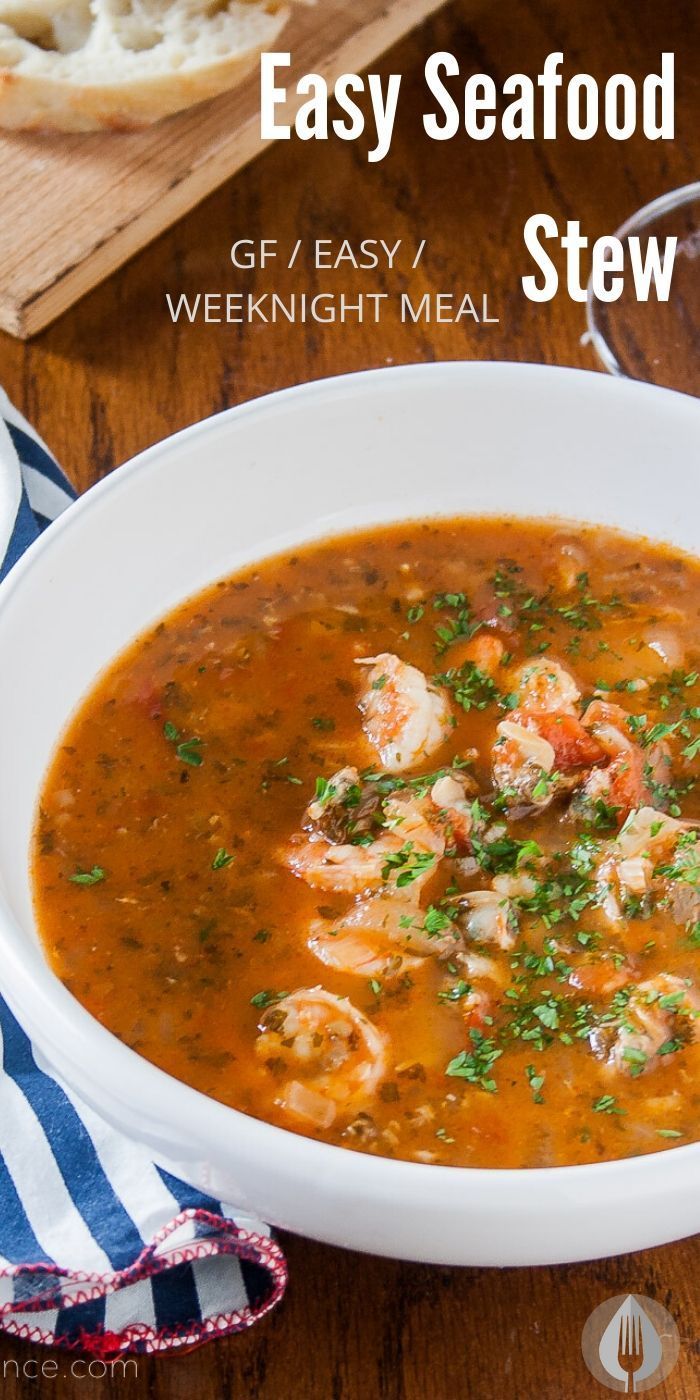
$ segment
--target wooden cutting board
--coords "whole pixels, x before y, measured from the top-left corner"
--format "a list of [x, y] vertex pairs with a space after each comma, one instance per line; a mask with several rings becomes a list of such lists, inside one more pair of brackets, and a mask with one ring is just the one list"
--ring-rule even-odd
[[[0, 135], [0, 186], [3, 195], [0, 223], [0, 327], [23, 339], [35, 334], [261, 151], [264, 145], [259, 136], [259, 71], [255, 71], [237, 90], [136, 133], [57, 136], [7, 133]], [[318, 0], [314, 8], [296, 8], [277, 45], [290, 53], [294, 62], [283, 78], [292, 91], [300, 74], [315, 70], [331, 82], [344, 71], [361, 71], [412, 28], [443, 5], [446, 0]], [[303, 99], [289, 99], [285, 111], [286, 121]]]

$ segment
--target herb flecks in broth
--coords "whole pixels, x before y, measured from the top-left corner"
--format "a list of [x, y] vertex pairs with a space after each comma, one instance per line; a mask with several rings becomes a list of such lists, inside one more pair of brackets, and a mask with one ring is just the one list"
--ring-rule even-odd
[[567, 531], [547, 524], [471, 520], [378, 529], [321, 544], [248, 570], [189, 602], [135, 644], [96, 684], [59, 748], [42, 792], [34, 852], [34, 881], [40, 926], [57, 973], [95, 1015], [141, 1053], [201, 1090], [257, 1116], [357, 1150], [427, 1162], [495, 1166], [564, 1164], [652, 1152], [700, 1137], [700, 804], [696, 787], [700, 769], [700, 570], [693, 560], [602, 530]]

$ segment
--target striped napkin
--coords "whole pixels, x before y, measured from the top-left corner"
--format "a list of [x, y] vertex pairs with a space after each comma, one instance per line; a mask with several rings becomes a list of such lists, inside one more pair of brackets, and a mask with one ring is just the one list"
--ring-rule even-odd
[[[197, 1191], [155, 1166], [144, 1152], [109, 1127], [52, 1074], [0, 998], [0, 1329], [28, 1340], [83, 1350], [98, 1356], [174, 1351], [247, 1328], [271, 1309], [283, 1296], [287, 1274], [284, 1257], [265, 1224]], [[74, 492], [45, 446], [0, 389], [0, 579], [40, 532], [74, 501]]]

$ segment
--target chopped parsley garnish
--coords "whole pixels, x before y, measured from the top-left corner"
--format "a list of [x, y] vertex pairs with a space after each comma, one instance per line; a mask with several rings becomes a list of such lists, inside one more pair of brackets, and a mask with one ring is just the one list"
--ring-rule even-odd
[[655, 866], [654, 876], [662, 876], [672, 881], [679, 881], [697, 888], [700, 884], [700, 847], [698, 843], [698, 834], [695, 830], [682, 833], [678, 838], [674, 855], [672, 861]]
[[516, 692], [503, 693], [491, 676], [482, 670], [472, 661], [466, 661], [461, 666], [452, 668], [433, 677], [434, 683], [450, 690], [456, 703], [467, 712], [472, 709], [483, 710], [490, 704], [494, 704], [507, 711], [517, 707], [519, 696]]
[[438, 593], [433, 600], [434, 609], [446, 614], [453, 613], [453, 616], [448, 616], [435, 626], [436, 638], [436, 650], [438, 655], [442, 654], [458, 639], [470, 639], [483, 626], [480, 621], [472, 619], [470, 606], [467, 596], [463, 593]]
[[480, 1031], [473, 1027], [468, 1031], [473, 1048], [462, 1051], [449, 1062], [445, 1071], [447, 1076], [463, 1079], [470, 1083], [478, 1085], [488, 1092], [495, 1092], [497, 1088], [496, 1082], [491, 1075], [492, 1068], [503, 1052], [492, 1038], [487, 1037]]
[[496, 599], [508, 599], [497, 608], [501, 616], [516, 616], [525, 636], [525, 645], [530, 654], [541, 654], [552, 645], [548, 640], [538, 638], [538, 634], [545, 632], [553, 633], [556, 623], [565, 623], [575, 634], [565, 649], [575, 655], [580, 652], [583, 634], [602, 628], [605, 615], [614, 610], [625, 616], [624, 605], [616, 595], [603, 599], [595, 598], [590, 592], [588, 575], [583, 571], [576, 579], [576, 590], [572, 597], [568, 591], [559, 602], [555, 591], [551, 588], [541, 595], [530, 592], [520, 577], [523, 570], [507, 561], [503, 567], [499, 566], [491, 580]]
[[258, 1008], [265, 1008], [275, 1003], [284, 999], [288, 994], [283, 991], [278, 991], [268, 989], [257, 992], [250, 999], [250, 1004]]
[[228, 853], [225, 848], [221, 847], [217, 851], [212, 861], [212, 870], [218, 870], [226, 867], [232, 863], [235, 858], [234, 854]]
[[285, 782], [297, 786], [302, 786], [302, 779], [288, 771], [289, 757], [286, 755], [276, 760], [266, 760], [263, 765], [264, 773], [261, 783], [261, 790], [267, 792], [272, 782]]
[[[520, 870], [542, 856], [542, 851], [537, 842], [529, 838], [521, 840], [505, 835], [486, 840], [472, 832], [471, 841], [474, 855], [480, 866], [489, 873], [498, 874], [512, 873]], [[471, 814], [474, 816], [474, 807]]]
[[627, 1111], [618, 1104], [615, 1096], [610, 1094], [604, 1094], [594, 1101], [592, 1105], [594, 1112], [612, 1115], [624, 1115]]
[[555, 612], [576, 632], [601, 629], [603, 622], [602, 615], [613, 610], [620, 610], [623, 606], [621, 600], [616, 595], [604, 600], [597, 599], [589, 593], [589, 581], [587, 573], [581, 572], [576, 580], [578, 595], [574, 602], [557, 606]]
[[200, 751], [200, 747], [203, 741], [198, 738], [194, 738], [180, 743], [176, 746], [176, 757], [182, 762], [193, 767], [198, 767], [202, 765], [203, 761], [203, 757]]
[[166, 720], [163, 727], [163, 734], [167, 741], [176, 745], [175, 749], [176, 757], [182, 762], [193, 767], [200, 767], [203, 762], [203, 757], [200, 751], [203, 742], [201, 738], [195, 737], [188, 739], [181, 739], [179, 730], [171, 721]]
[[615, 830], [619, 824], [620, 807], [609, 804], [599, 797], [590, 806], [588, 810], [583, 812], [584, 818], [591, 827], [598, 831], [608, 831]]
[[471, 985], [462, 979], [460, 979], [446, 990], [442, 990], [438, 992], [438, 1000], [444, 1002], [453, 1003], [458, 1002], [471, 992]]
[[311, 721], [312, 727], [320, 732], [333, 732], [335, 729], [335, 720], [329, 717], [323, 716], [314, 716]]
[[403, 888], [411, 884], [422, 874], [433, 867], [436, 861], [436, 857], [434, 853], [420, 851], [415, 850], [413, 841], [406, 841], [398, 852], [389, 853], [386, 857], [381, 873], [383, 882], [387, 881], [394, 870], [399, 871], [395, 881], [397, 888]]
[[538, 916], [548, 929], [566, 919], [577, 922], [585, 910], [599, 900], [599, 891], [595, 882], [590, 878], [589, 869], [576, 867], [575, 846], [573, 860], [571, 852], [554, 853], [542, 877], [538, 880], [533, 893], [513, 896], [515, 905], [524, 912]]
[[559, 1014], [558, 1005], [556, 999], [551, 998], [546, 1002], [541, 1004], [533, 1008], [533, 1013], [537, 1018], [547, 1029], [554, 1030], [558, 1029], [559, 1025]]
[[68, 878], [71, 882], [81, 886], [92, 886], [104, 881], [106, 877], [104, 869], [96, 865], [89, 871], [83, 871], [79, 870]]
[[583, 948], [595, 948], [598, 944], [600, 940], [600, 934], [596, 931], [582, 931], [576, 933], [576, 940]]
[[534, 1066], [530, 1064], [526, 1068], [526, 1073], [529, 1085], [532, 1092], [533, 1101], [536, 1105], [544, 1103], [544, 1097], [541, 1091], [544, 1085], [545, 1079], [545, 1074], [537, 1071]]
[[629, 1072], [632, 1077], [637, 1077], [642, 1073], [646, 1065], [648, 1058], [647, 1053], [637, 1047], [629, 1046], [624, 1046], [622, 1053], [624, 1060], [629, 1064], [630, 1068]]
[[[372, 784], [374, 790], [383, 797], [399, 792], [409, 792], [420, 798], [427, 796], [436, 781], [441, 778], [470, 767], [472, 763], [471, 759], [465, 759], [455, 756], [448, 767], [442, 767], [429, 773], [410, 778], [406, 778], [388, 773], [384, 770], [369, 768], [362, 771], [359, 776], [361, 784]], [[355, 786], [350, 788], [342, 803], [347, 806], [356, 805], [362, 794], [362, 787]]]
[[322, 776], [317, 776], [315, 786], [315, 801], [323, 805], [329, 802], [336, 794], [336, 788], [331, 782]]
[[[453, 925], [453, 919], [444, 911], [431, 904], [425, 912], [424, 921], [422, 926], [424, 931], [431, 937], [437, 936]], [[413, 921], [409, 919], [409, 927]]]
[[[697, 725], [700, 720], [700, 706], [684, 706], [677, 711], [675, 719], [661, 720], [649, 724], [647, 713], [629, 715], [626, 722], [628, 728], [642, 748], [646, 749], [672, 737], [676, 737], [686, 741], [681, 749], [681, 756], [689, 762], [694, 761], [700, 754], [700, 734], [697, 730]], [[668, 691], [659, 693], [657, 690], [654, 697], [662, 709], [668, 710], [672, 703], [672, 699], [677, 698], [678, 692], [673, 695]], [[697, 678], [696, 673], [692, 673], [693, 685]], [[659, 789], [663, 790], [663, 784], [658, 784]]]
[[532, 790], [532, 798], [536, 802], [547, 797], [552, 789], [555, 787], [560, 775], [555, 771], [547, 772], [543, 769], [539, 777]]
[[[653, 999], [660, 1008], [676, 1010], [684, 999], [685, 993], [682, 991], [674, 993], [670, 993], [654, 997]], [[651, 998], [647, 997], [647, 1001]]]
[[455, 1140], [453, 1136], [449, 1136], [445, 1127], [441, 1125], [435, 1132], [436, 1137], [446, 1144], [452, 1144]]

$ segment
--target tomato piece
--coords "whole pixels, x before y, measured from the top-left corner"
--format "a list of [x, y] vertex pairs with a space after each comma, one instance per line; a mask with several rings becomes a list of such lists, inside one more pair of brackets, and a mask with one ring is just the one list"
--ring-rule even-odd
[[555, 755], [555, 767], [558, 772], [565, 773], [581, 768], [588, 768], [604, 762], [608, 755], [595, 737], [587, 730], [576, 716], [566, 712], [534, 712], [528, 715], [524, 723], [552, 745]]
[[646, 804], [651, 799], [644, 777], [645, 760], [641, 749], [635, 745], [616, 756], [607, 771], [609, 782], [609, 795], [606, 799], [611, 805], [620, 809], [620, 820], [624, 819], [628, 812]]

